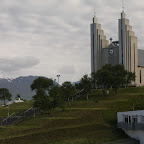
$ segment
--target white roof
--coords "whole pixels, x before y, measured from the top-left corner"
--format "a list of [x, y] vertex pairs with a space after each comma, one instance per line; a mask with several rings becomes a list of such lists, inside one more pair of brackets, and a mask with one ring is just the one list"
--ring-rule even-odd
[[118, 115], [144, 115], [144, 110], [137, 110], [135, 111], [131, 111], [121, 112], [117, 112]]
[[14, 100], [15, 103], [24, 102], [24, 101], [19, 98], [18, 100]]

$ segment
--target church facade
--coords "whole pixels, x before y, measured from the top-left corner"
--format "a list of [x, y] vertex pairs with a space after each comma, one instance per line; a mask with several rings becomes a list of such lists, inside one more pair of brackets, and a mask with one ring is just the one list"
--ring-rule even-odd
[[144, 50], [139, 50], [137, 44], [137, 37], [136, 37], [131, 25], [130, 24], [128, 19], [127, 19], [124, 11], [122, 11], [121, 16], [121, 17], [118, 21], [118, 41], [112, 41], [112, 39], [110, 39], [111, 41], [109, 45], [109, 42], [104, 34], [104, 32], [101, 28], [101, 24], [99, 24], [96, 17], [94, 15], [93, 20], [93, 24], [92, 22], [90, 26], [91, 34], [91, 72], [95, 72], [100, 69], [106, 64], [110, 64], [114, 65], [119, 64], [123, 64], [126, 70], [130, 71], [131, 72], [135, 72], [136, 76], [136, 81], [132, 84], [138, 86], [143, 86], [144, 84]]

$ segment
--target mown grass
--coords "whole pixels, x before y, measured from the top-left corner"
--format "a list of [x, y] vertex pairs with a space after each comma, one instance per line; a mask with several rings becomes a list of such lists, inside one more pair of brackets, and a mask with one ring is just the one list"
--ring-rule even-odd
[[120, 88], [119, 91], [121, 93], [144, 93], [144, 87], [130, 87], [126, 88]]
[[[31, 106], [32, 108], [32, 101], [28, 101], [30, 102], [18, 103], [17, 103], [10, 105], [9, 106], [9, 113], [10, 115], [14, 113], [18, 113], [18, 112], [26, 110], [30, 108]], [[8, 113], [8, 106], [4, 106], [6, 107], [0, 107], [0, 117], [7, 117]]]
[[[116, 128], [116, 115], [118, 111], [130, 110], [131, 108], [127, 105], [128, 99], [136, 95], [144, 94], [144, 88], [135, 89], [137, 92], [132, 93], [133, 88], [127, 88], [125, 89], [120, 89], [119, 91], [120, 93], [114, 96], [113, 95], [105, 96], [100, 96], [101, 90], [96, 91], [88, 97], [91, 99], [88, 101], [83, 100], [75, 101], [71, 102], [73, 108], [69, 108], [67, 103], [64, 111], [58, 108], [53, 112], [53, 117], [50, 117], [46, 114], [39, 114], [34, 117], [28, 118], [23, 121], [17, 125], [15, 125], [8, 127], [0, 127], [0, 143], [3, 144], [44, 144], [102, 144], [108, 142], [127, 138], [127, 136]], [[10, 106], [10, 112], [16, 112], [30, 108], [32, 105], [32, 101], [30, 102], [15, 104]], [[6, 108], [0, 108], [0, 117], [5, 116]]]

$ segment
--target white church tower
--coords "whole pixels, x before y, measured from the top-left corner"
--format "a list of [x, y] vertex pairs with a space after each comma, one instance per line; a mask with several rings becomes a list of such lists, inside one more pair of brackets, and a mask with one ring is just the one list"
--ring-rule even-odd
[[93, 23], [90, 25], [91, 33], [91, 72], [95, 72], [100, 69], [102, 68], [102, 48], [106, 47], [107, 45], [108, 47], [108, 41], [106, 39], [106, 35], [105, 37], [104, 32], [101, 28], [101, 24], [98, 24], [96, 16], [94, 15], [93, 19]]
[[131, 72], [135, 72], [136, 74], [137, 70], [138, 64], [138, 60], [137, 43], [137, 37], [136, 37], [134, 32], [132, 31], [132, 27], [129, 23], [129, 21], [130, 20], [126, 19], [126, 14], [125, 16], [124, 9], [121, 14], [121, 19], [119, 19], [119, 27], [118, 25], [119, 29], [119, 64], [123, 64], [126, 70], [130, 71]]

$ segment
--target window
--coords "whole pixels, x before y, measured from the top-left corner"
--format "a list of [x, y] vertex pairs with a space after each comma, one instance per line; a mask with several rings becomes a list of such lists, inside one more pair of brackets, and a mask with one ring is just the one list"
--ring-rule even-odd
[[128, 124], [128, 116], [125, 116], [124, 120], [126, 124], [127, 122]]
[[132, 116], [132, 121], [133, 123], [137, 123], [138, 119], [137, 120], [137, 116]]
[[141, 69], [140, 72], [140, 84], [142, 82], [141, 77]]
[[141, 122], [144, 123], [144, 116], [141, 117]]
[[129, 123], [131, 123], [131, 116], [129, 116]]

